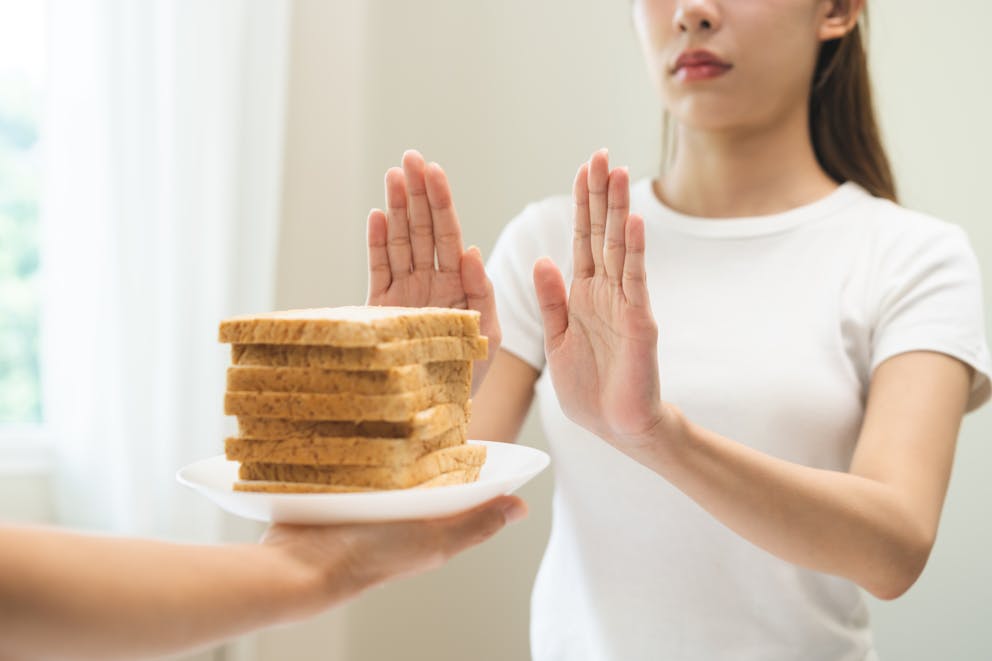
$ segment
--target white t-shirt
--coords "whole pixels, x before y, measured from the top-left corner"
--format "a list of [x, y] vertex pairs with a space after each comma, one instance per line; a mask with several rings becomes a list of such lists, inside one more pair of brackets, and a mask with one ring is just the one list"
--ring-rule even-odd
[[[871, 371], [884, 359], [909, 350], [933, 350], [953, 356], [976, 368], [969, 410], [990, 399], [990, 359], [984, 335], [979, 267], [965, 234], [957, 227], [880, 199], [849, 182], [817, 202], [779, 214], [739, 219], [701, 219], [679, 214], [659, 203], [646, 178], [631, 187], [631, 208], [646, 220], [647, 278], [658, 331], [661, 395], [696, 423], [775, 457], [824, 469], [846, 471], [859, 433]], [[875, 658], [863, 594], [851, 581], [793, 566], [733, 533], [655, 473], [632, 460], [563, 416], [546, 369], [540, 314], [532, 283], [532, 268], [539, 256], [550, 255], [571, 281], [572, 207], [570, 197], [556, 197], [528, 206], [503, 232], [487, 266], [495, 288], [505, 348], [543, 372], [536, 389], [556, 476], [551, 537], [532, 594], [531, 645], [535, 660], [613, 660], [858, 661]]]

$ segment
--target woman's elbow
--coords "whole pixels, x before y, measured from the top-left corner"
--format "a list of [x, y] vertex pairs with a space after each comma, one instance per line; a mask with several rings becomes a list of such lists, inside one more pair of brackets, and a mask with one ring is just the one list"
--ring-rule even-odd
[[909, 542], [904, 542], [889, 561], [884, 569], [876, 571], [862, 583], [862, 587], [878, 599], [888, 601], [895, 600], [907, 592], [915, 583], [922, 573], [927, 563], [934, 541], [932, 537], [925, 537]]

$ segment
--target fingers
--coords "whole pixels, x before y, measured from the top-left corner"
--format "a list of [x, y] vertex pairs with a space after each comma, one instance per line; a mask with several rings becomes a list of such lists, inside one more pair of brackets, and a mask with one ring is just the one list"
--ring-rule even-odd
[[625, 249], [625, 229], [629, 212], [629, 175], [626, 168], [616, 168], [609, 174], [608, 183], [608, 193], [604, 249], [603, 260], [605, 270], [610, 282], [616, 286], [620, 287], [624, 267]]
[[386, 173], [387, 223], [387, 237], [386, 244], [391, 278], [393, 282], [415, 271], [436, 271], [456, 274], [460, 273], [463, 248], [461, 230], [453, 203], [449, 184], [444, 172], [436, 163], [426, 164], [418, 151], [409, 150], [403, 155], [402, 168], [392, 168]]
[[433, 221], [433, 233], [435, 249], [437, 257], [437, 268], [439, 272], [459, 273], [463, 248], [460, 224], [453, 203], [449, 184], [445, 174], [438, 164], [432, 163], [426, 166], [425, 175], [427, 196]]
[[533, 275], [534, 283], [540, 307], [544, 329], [546, 351], [552, 350], [560, 344], [568, 325], [568, 316], [567, 297], [564, 279], [560, 271], [549, 258], [544, 257], [535, 264]]
[[408, 150], [402, 157], [402, 168], [406, 181], [406, 186], [413, 271], [433, 271], [435, 264], [433, 222], [427, 195], [424, 174], [426, 165], [420, 153], [414, 150]]
[[579, 169], [573, 185], [574, 201], [573, 257], [574, 263], [574, 275], [578, 278], [588, 278], [594, 275], [595, 270], [590, 241], [590, 214], [588, 181], [589, 171], [589, 163], [584, 163]]
[[326, 591], [325, 602], [333, 603], [389, 579], [416, 574], [438, 566], [456, 554], [489, 538], [506, 525], [527, 516], [527, 505], [516, 496], [500, 496], [467, 511], [443, 518], [377, 523], [363, 523], [329, 526], [274, 524], [265, 533], [261, 541], [289, 555], [295, 565], [301, 563], [308, 568], [308, 575], [328, 577], [320, 581]]
[[387, 230], [387, 250], [390, 266], [390, 272], [393, 280], [397, 280], [407, 277], [411, 271], [412, 260], [407, 203], [406, 183], [403, 171], [399, 168], [389, 168], [386, 174]]
[[484, 264], [481, 253], [477, 247], [471, 246], [461, 257], [461, 274], [462, 286], [465, 293], [468, 308], [480, 312], [481, 316], [481, 332], [488, 337], [490, 348], [490, 357], [501, 342], [501, 338], [493, 286], [486, 274]]
[[368, 263], [369, 272], [367, 304], [371, 304], [375, 298], [384, 294], [388, 289], [392, 281], [390, 270], [390, 262], [387, 249], [387, 221], [386, 214], [378, 209], [372, 209], [368, 217], [367, 226]]
[[467, 511], [443, 518], [424, 520], [349, 526], [350, 540], [348, 547], [352, 554], [346, 565], [353, 579], [359, 586], [368, 586], [387, 579], [419, 573], [439, 566], [456, 554], [491, 537], [508, 523], [519, 520], [528, 514], [526, 504], [519, 498], [512, 496], [500, 496]]
[[623, 266], [622, 284], [623, 292], [629, 304], [635, 307], [650, 307], [645, 266], [645, 231], [644, 220], [640, 215], [632, 214], [627, 221], [625, 241], [626, 248]]
[[447, 559], [488, 539], [506, 525], [524, 518], [527, 513], [527, 506], [520, 498], [513, 496], [501, 496], [469, 511], [440, 520], [436, 524], [439, 529], [442, 555]]
[[577, 278], [605, 274], [614, 286], [621, 287], [624, 270], [626, 225], [630, 207], [629, 176], [628, 168], [617, 168], [609, 172], [608, 152], [604, 149], [593, 154], [589, 162], [580, 168], [574, 184], [575, 218], [573, 245], [574, 273]]
[[608, 200], [608, 183], [609, 175], [607, 150], [603, 149], [595, 153], [590, 160], [588, 171], [588, 186], [590, 229], [590, 245], [596, 276], [604, 272], [603, 256]]

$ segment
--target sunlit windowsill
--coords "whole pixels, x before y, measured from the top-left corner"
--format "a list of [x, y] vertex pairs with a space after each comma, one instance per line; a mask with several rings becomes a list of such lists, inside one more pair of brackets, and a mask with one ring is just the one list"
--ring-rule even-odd
[[39, 427], [0, 427], [0, 479], [4, 476], [46, 475], [50, 473], [53, 459], [53, 442], [46, 429]]

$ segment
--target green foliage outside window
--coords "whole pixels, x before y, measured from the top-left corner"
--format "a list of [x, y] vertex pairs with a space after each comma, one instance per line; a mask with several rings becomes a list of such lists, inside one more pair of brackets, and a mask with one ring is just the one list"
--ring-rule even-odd
[[38, 146], [39, 99], [35, 90], [22, 80], [0, 78], [0, 425], [41, 423], [42, 413], [39, 362], [38, 216], [40, 157]]

